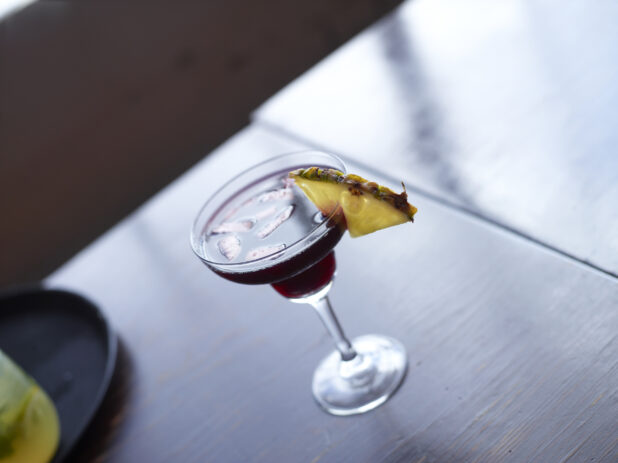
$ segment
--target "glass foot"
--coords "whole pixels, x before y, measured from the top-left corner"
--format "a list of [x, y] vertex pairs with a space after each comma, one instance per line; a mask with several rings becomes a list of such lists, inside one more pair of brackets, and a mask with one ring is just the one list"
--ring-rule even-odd
[[377, 407], [383, 403], [395, 392], [405, 376], [407, 369], [407, 357], [404, 347], [396, 340], [386, 336], [376, 335], [365, 335], [352, 340], [353, 347], [357, 353], [356, 357], [348, 361], [342, 361], [340, 353], [336, 351], [327, 356], [319, 365], [314, 374], [313, 381], [313, 395], [321, 407], [331, 414], [343, 416], [364, 413]]

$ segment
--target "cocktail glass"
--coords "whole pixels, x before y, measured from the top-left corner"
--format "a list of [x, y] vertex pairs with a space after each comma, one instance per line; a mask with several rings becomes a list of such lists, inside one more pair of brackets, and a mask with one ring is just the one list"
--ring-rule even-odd
[[345, 220], [338, 205], [328, 216], [323, 216], [287, 176], [290, 171], [304, 167], [314, 166], [335, 169], [345, 173], [344, 163], [335, 156], [319, 151], [305, 151], [275, 157], [249, 168], [226, 183], [206, 202], [199, 212], [192, 227], [191, 240], [193, 251], [215, 273], [231, 281], [248, 284], [269, 284], [291, 302], [309, 304], [313, 307], [334, 341], [336, 350], [321, 361], [313, 376], [313, 394], [316, 400], [326, 411], [335, 415], [349, 415], [367, 412], [384, 403], [396, 390], [404, 378], [407, 368], [407, 357], [403, 345], [390, 337], [379, 335], [365, 335], [349, 341], [338, 322], [327, 295], [332, 285], [335, 272], [334, 248], [345, 231]]

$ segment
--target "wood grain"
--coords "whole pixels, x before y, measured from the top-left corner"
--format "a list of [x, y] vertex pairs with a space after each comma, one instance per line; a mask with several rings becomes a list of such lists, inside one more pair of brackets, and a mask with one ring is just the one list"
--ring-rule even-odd
[[[117, 329], [123, 344], [122, 370], [104, 408], [71, 461], [121, 462], [288, 461], [325, 462], [573, 462], [577, 461], [614, 462], [618, 458], [616, 418], [618, 414], [618, 285], [615, 279], [415, 193], [410, 198], [419, 208], [416, 222], [357, 239], [344, 238], [337, 248], [338, 272], [331, 299], [345, 329], [351, 337], [372, 332], [394, 336], [403, 342], [410, 355], [410, 371], [402, 387], [388, 403], [369, 414], [341, 419], [322, 412], [311, 398], [311, 374], [319, 361], [332, 347], [317, 317], [307, 307], [290, 304], [268, 287], [237, 285], [215, 276], [192, 255], [188, 242], [189, 225], [203, 200], [243, 165], [300, 147], [298, 143], [254, 126], [243, 131], [46, 280], [49, 286], [75, 289], [99, 303]], [[354, 164], [349, 167], [395, 187], [396, 182]]]
[[411, 185], [616, 276], [618, 272], [618, 158], [616, 154], [618, 109], [618, 5], [614, 2], [590, 2], [583, 0], [522, 2], [517, 0], [460, 2], [451, 0], [412, 0], [331, 55], [280, 92], [256, 112], [256, 120], [394, 175], [404, 173]]

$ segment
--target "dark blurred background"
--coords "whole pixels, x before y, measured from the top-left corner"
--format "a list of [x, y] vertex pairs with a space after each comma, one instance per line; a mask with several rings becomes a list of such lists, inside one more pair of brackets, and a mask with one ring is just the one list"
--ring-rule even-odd
[[2, 214], [0, 233], [0, 286], [40, 280], [247, 123], [250, 112], [273, 93], [400, 3], [396, 0], [366, 0], [260, 1], [243, 0], [86, 2], [39, 0], [0, 19], [0, 203]]

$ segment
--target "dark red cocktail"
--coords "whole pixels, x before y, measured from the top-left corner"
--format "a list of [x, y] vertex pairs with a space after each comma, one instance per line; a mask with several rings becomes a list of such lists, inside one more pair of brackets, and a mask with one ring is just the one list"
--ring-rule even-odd
[[334, 340], [337, 350], [324, 359], [315, 372], [313, 380], [313, 394], [318, 403], [329, 413], [340, 415], [363, 413], [380, 405], [395, 391], [405, 375], [407, 362], [404, 348], [397, 341], [385, 336], [369, 335], [356, 338], [353, 346], [345, 336], [332, 310], [327, 296], [336, 267], [333, 248], [340, 240], [346, 228], [345, 220], [336, 202], [333, 212], [325, 218], [305, 195], [288, 177], [289, 172], [298, 168], [314, 166], [332, 168], [345, 173], [345, 166], [338, 158], [322, 152], [308, 151], [273, 158], [242, 173], [223, 186], [201, 209], [192, 229], [191, 242], [194, 251], [206, 265], [219, 275], [231, 281], [247, 284], [270, 284], [280, 294], [293, 302], [311, 304]]
[[272, 284], [272, 287], [282, 295], [288, 298], [299, 298], [315, 292], [324, 287], [332, 280], [336, 267], [334, 251], [332, 251], [316, 263], [290, 278]]
[[246, 284], [271, 284], [282, 295], [289, 298], [300, 298], [320, 290], [332, 280], [335, 269], [334, 248], [345, 231], [345, 222], [338, 210], [329, 217], [324, 217], [305, 195], [286, 177], [289, 171], [285, 170], [260, 178], [241, 189], [217, 208], [202, 230], [200, 245], [205, 261], [217, 274], [231, 281]]

